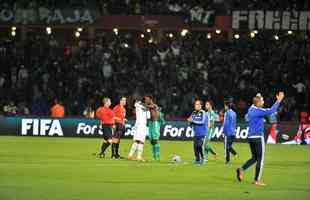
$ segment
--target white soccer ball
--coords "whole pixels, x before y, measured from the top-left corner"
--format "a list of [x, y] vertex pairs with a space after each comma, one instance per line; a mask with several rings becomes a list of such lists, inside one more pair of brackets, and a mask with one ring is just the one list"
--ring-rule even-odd
[[285, 134], [282, 134], [282, 139], [284, 140], [288, 140], [289, 138], [289, 136]]
[[181, 157], [178, 155], [173, 155], [172, 160], [173, 163], [181, 163], [182, 161]]

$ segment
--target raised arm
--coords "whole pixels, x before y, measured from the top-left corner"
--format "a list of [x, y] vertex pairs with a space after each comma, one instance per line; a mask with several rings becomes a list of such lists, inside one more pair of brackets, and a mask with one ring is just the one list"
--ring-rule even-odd
[[272, 114], [277, 111], [278, 108], [280, 104], [280, 102], [276, 101], [272, 107], [270, 108], [257, 108], [253, 114], [255, 116], [268, 116]]
[[284, 98], [284, 94], [283, 92], [279, 92], [276, 96], [277, 100], [271, 108], [265, 108], [267, 109], [261, 108], [256, 109], [254, 113], [252, 114], [255, 116], [268, 116], [276, 112], [279, 107], [279, 106], [281, 102]]

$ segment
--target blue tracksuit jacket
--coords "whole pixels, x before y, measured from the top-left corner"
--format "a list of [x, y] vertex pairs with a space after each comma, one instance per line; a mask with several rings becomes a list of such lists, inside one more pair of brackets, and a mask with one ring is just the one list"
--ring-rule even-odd
[[207, 112], [203, 111], [205, 110], [202, 110], [198, 111], [194, 111], [191, 115], [193, 122], [191, 123], [195, 138], [196, 137], [203, 137], [207, 135], [208, 131], [208, 117]]
[[270, 108], [260, 108], [253, 105], [248, 109], [248, 113], [246, 115], [246, 120], [248, 121], [249, 125], [249, 131], [248, 138], [255, 138], [262, 137], [264, 134], [264, 118], [265, 116], [269, 116], [277, 111], [278, 108], [280, 104], [279, 102], [275, 102], [273, 106]]
[[235, 112], [231, 109], [230, 109], [226, 111], [224, 115], [223, 132], [225, 136], [235, 136], [236, 132], [236, 126], [237, 116]]

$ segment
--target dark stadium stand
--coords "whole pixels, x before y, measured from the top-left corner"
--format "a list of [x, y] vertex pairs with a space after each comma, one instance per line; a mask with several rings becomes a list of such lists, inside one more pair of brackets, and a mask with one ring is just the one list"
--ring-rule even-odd
[[[66, 115], [81, 115], [88, 101], [94, 98], [99, 104], [99, 99], [104, 95], [110, 95], [114, 101], [121, 94], [125, 94], [133, 98], [146, 93], [150, 93], [154, 95], [166, 114], [171, 117], [184, 117], [191, 111], [194, 98], [211, 99], [215, 102], [217, 109], [223, 108], [222, 99], [228, 95], [234, 96], [238, 112], [243, 114], [246, 108], [251, 102], [251, 97], [258, 92], [263, 93], [268, 104], [272, 103], [275, 90], [286, 89], [287, 97], [279, 114], [282, 120], [298, 120], [298, 112], [309, 108], [309, 97], [310, 83], [309, 79], [310, 49], [310, 39], [306, 33], [295, 33], [280, 32], [275, 37], [275, 32], [269, 31], [259, 32], [255, 38], [249, 38], [249, 32], [240, 32], [240, 40], [224, 37], [226, 33], [216, 34], [213, 29], [207, 32], [191, 31], [184, 37], [175, 31], [164, 31], [160, 40], [145, 32], [142, 38], [140, 30], [120, 30], [117, 35], [111, 30], [97, 30], [93, 41], [83, 37], [77, 38], [70, 32], [71, 42], [67, 37], [66, 33], [48, 35], [35, 29], [27, 35], [27, 39], [22, 41], [9, 35], [0, 35], [0, 110], [3, 115], [16, 115], [11, 110], [17, 109], [16, 114], [35, 114], [46, 115], [52, 101], [55, 97], [62, 99], [66, 109]], [[50, 8], [87, 8], [99, 10], [102, 15], [112, 14], [125, 15], [149, 15], [153, 14], [186, 15], [189, 9], [197, 6], [207, 9], [214, 9], [223, 14], [228, 14], [235, 9], [263, 9], [274, 8], [286, 10], [291, 9], [303, 10], [309, 8], [308, 1], [284, 1], [280, 0], [250, 1], [244, 1], [202, 0], [198, 1], [178, 0], [161, 1], [153, 0], [113, 0], [97, 1], [93, 0], [71, 1], [42, 0], [32, 1], [21, 0], [17, 1], [0, 0], [0, 8], [34, 8], [42, 6]]]

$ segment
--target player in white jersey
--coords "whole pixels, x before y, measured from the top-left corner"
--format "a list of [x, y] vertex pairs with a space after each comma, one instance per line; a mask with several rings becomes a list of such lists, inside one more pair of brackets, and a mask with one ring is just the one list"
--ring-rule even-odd
[[[133, 138], [134, 142], [131, 147], [128, 157], [129, 160], [134, 160], [143, 161], [142, 154], [143, 154], [143, 150], [145, 139], [147, 135], [148, 131], [147, 125], [147, 121], [150, 117], [150, 113], [146, 106], [140, 101], [137, 101], [135, 104], [136, 117], [135, 130]], [[135, 159], [134, 155], [137, 151], [137, 156]]]

